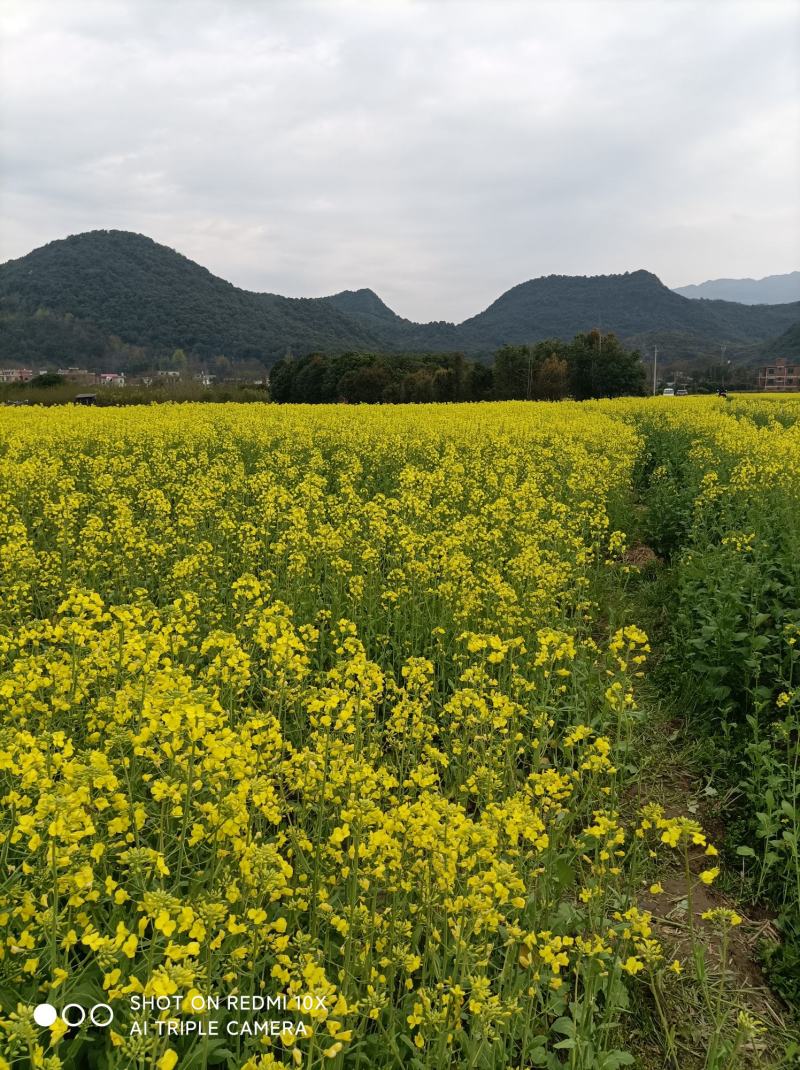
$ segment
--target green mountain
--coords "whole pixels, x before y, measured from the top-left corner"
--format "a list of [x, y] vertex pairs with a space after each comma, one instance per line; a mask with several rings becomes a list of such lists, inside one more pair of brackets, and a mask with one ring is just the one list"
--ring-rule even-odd
[[270, 365], [290, 350], [297, 355], [313, 351], [458, 352], [487, 357], [503, 344], [533, 342], [549, 338], [567, 339], [594, 326], [614, 332], [628, 344], [661, 346], [663, 360], [714, 357], [723, 344], [730, 359], [754, 360], [768, 343], [800, 322], [800, 303], [750, 306], [726, 301], [690, 300], [672, 292], [648, 271], [593, 277], [550, 276], [522, 283], [501, 296], [484, 311], [458, 325], [442, 321], [422, 325], [398, 316], [371, 290], [346, 291], [326, 298], [298, 299], [241, 290], [178, 253], [143, 236], [123, 231], [94, 231], [49, 243], [25, 256], [0, 265], [0, 363], [38, 365], [74, 363], [135, 369], [162, 363], [176, 348], [204, 361], [225, 357], [234, 365]]
[[767, 345], [764, 350], [765, 356], [771, 359], [783, 357], [789, 360], [800, 358], [800, 323], [797, 323]]
[[56, 313], [69, 313], [108, 336], [116, 336], [125, 343], [158, 353], [180, 348], [204, 358], [223, 355], [234, 361], [251, 358], [271, 361], [283, 355], [288, 347], [301, 351], [319, 348], [375, 347], [376, 338], [329, 302], [251, 293], [222, 280], [189, 259], [141, 235], [118, 231], [94, 231], [51, 243], [0, 267], [0, 297], [6, 306], [23, 315], [44, 308]]
[[754, 346], [778, 334], [800, 320], [800, 303], [771, 306], [747, 306], [731, 302], [685, 299], [666, 288], [654, 274], [641, 270], [629, 273], [594, 277], [552, 275], [520, 284], [505, 293], [487, 309], [460, 326], [484, 342], [532, 340], [554, 337], [565, 338], [575, 331], [576, 323], [612, 331], [628, 343], [646, 347], [656, 344], [675, 357], [696, 356], [717, 352], [720, 345], [730, 346], [730, 356], [748, 357]]
[[342, 312], [372, 325], [402, 324], [410, 321], [404, 321], [385, 304], [371, 289], [363, 288], [356, 291], [346, 290], [325, 299], [328, 303]]
[[481, 346], [468, 332], [452, 323], [442, 321], [420, 324], [396, 315], [371, 289], [361, 289], [357, 291], [345, 291], [323, 299], [352, 318], [379, 335], [381, 346], [391, 351], [408, 351], [415, 352], [427, 350], [442, 352], [464, 350], [474, 354], [481, 352]]

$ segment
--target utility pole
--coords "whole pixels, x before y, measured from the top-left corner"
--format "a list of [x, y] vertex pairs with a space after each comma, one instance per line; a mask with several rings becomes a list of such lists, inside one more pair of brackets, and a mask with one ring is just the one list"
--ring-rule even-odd
[[657, 365], [658, 347], [654, 345], [654, 353], [653, 376], [653, 388], [652, 392], [654, 397], [656, 395], [657, 387]]

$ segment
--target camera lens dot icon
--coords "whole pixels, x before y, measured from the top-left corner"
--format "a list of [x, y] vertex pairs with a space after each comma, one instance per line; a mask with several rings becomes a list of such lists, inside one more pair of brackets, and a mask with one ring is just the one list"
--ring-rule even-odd
[[33, 1014], [33, 1018], [36, 1024], [42, 1027], [49, 1027], [57, 1020], [57, 1010], [52, 1004], [46, 1003], [41, 1003], [35, 1007]]

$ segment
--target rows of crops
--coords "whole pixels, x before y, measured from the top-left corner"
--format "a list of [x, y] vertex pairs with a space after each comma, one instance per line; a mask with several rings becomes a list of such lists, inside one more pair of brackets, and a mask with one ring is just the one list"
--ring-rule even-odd
[[728, 792], [726, 860], [732, 872], [738, 869], [743, 899], [768, 905], [775, 914], [782, 941], [763, 949], [770, 981], [793, 1008], [800, 1006], [800, 613], [800, 399], [742, 398], [713, 411], [701, 406], [666, 416], [652, 407], [636, 415], [636, 424], [647, 440], [637, 477], [643, 499], [649, 504], [648, 537], [674, 565], [664, 684], [687, 712], [702, 765], [719, 792]]
[[[798, 870], [797, 670], [800, 459], [799, 402], [694, 400], [676, 407], [657, 401], [392, 407], [161, 406], [140, 410], [35, 410], [0, 414], [0, 794], [3, 803], [0, 833], [0, 1067], [70, 1068], [469, 1067], [556, 1066], [605, 1070], [630, 1064], [640, 1021], [652, 1021], [648, 1039], [675, 1065], [682, 1058], [668, 994], [692, 969], [664, 940], [642, 898], [658, 896], [660, 872], [686, 872], [686, 893], [719, 877], [720, 859], [696, 819], [631, 792], [650, 645], [622, 594], [635, 570], [629, 542], [644, 537], [675, 571], [675, 609], [664, 645], [691, 688], [699, 737], [726, 741], [721, 767], [740, 761], [751, 777], [739, 815], [750, 847], [748, 892], [774, 904], [788, 933], [800, 901]], [[706, 1046], [716, 1067], [741, 1065], [761, 1027], [725, 1003]], [[110, 1007], [110, 1025], [36, 1024], [31, 1011], [39, 1004]], [[724, 934], [739, 916], [721, 907], [708, 921]], [[260, 1011], [257, 998], [280, 996], [286, 1009]], [[756, 802], [771, 791], [766, 824]]]

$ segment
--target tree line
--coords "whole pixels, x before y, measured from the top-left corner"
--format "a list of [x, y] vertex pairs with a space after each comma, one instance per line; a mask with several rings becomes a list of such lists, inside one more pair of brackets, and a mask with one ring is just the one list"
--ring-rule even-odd
[[594, 330], [576, 335], [570, 343], [555, 338], [529, 345], [507, 345], [498, 350], [491, 364], [467, 359], [462, 353], [405, 355], [348, 352], [336, 355], [315, 352], [301, 358], [287, 356], [271, 368], [270, 393], [273, 401], [301, 403], [378, 403], [472, 401], [498, 399], [559, 400], [568, 397], [579, 399], [644, 394], [645, 371], [639, 352], [625, 349], [615, 335]]

